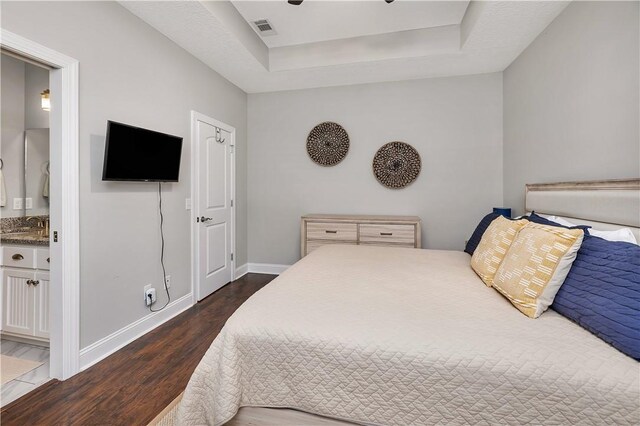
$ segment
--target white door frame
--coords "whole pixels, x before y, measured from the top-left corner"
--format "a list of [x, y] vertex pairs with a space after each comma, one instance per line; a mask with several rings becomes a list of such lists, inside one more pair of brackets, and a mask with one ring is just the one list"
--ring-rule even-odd
[[50, 377], [64, 380], [79, 372], [80, 332], [80, 318], [79, 314], [80, 296], [79, 201], [79, 64], [77, 60], [8, 31], [2, 29], [0, 35], [0, 45], [4, 49], [51, 66], [50, 81], [51, 92], [60, 94], [52, 97], [50, 134], [52, 143], [59, 149], [61, 161], [52, 161], [52, 176], [57, 176], [61, 183], [59, 196], [55, 198], [59, 204], [58, 213], [52, 216], [51, 233], [58, 232], [58, 242], [52, 242], [51, 271], [50, 314]]
[[201, 121], [221, 129], [229, 133], [231, 138], [230, 145], [232, 148], [231, 171], [231, 198], [233, 201], [231, 208], [231, 251], [233, 255], [231, 262], [231, 281], [235, 281], [236, 249], [236, 178], [235, 174], [236, 168], [236, 129], [232, 126], [192, 110], [191, 113], [191, 226], [191, 258], [192, 262], [191, 279], [192, 304], [198, 303], [199, 295], [199, 288], [196, 286], [197, 276], [199, 269], [199, 234], [196, 219], [198, 215], [198, 209], [200, 162], [198, 161], [200, 153], [200, 145], [198, 140], [197, 127], [197, 122]]

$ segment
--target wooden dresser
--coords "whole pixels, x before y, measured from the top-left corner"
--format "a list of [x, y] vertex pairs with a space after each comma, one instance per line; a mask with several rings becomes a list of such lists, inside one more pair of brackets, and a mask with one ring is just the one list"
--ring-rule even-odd
[[421, 248], [421, 219], [416, 216], [384, 216], [362, 215], [344, 215], [312, 214], [301, 217], [301, 253], [303, 257], [319, 247], [328, 244], [389, 246]]

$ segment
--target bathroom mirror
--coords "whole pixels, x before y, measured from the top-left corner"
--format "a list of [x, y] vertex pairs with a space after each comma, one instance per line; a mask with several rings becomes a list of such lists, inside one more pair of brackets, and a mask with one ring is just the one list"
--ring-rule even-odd
[[25, 132], [24, 145], [25, 158], [24, 189], [24, 197], [26, 201], [26, 215], [31, 216], [43, 216], [49, 214], [49, 128], [41, 129], [27, 129]]

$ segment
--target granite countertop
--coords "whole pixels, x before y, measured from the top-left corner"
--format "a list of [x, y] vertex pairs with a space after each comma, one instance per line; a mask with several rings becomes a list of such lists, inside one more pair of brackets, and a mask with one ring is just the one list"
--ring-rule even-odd
[[38, 232], [31, 231], [27, 232], [20, 232], [4, 233], [0, 234], [0, 242], [4, 244], [25, 244], [43, 246], [49, 246], [49, 236], [43, 236]]
[[39, 216], [22, 216], [16, 217], [0, 218], [0, 243], [7, 244], [18, 244], [42, 246], [49, 246], [49, 236], [42, 235], [47, 231], [49, 218], [48, 214]]

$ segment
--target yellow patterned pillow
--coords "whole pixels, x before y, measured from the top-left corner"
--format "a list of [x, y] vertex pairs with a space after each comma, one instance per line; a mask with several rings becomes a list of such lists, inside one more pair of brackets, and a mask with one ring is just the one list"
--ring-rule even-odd
[[581, 229], [568, 229], [538, 224], [531, 222], [521, 229], [506, 255], [494, 277], [493, 287], [509, 299], [514, 306], [531, 318], [537, 318], [551, 305], [559, 289], [563, 283], [582, 243], [584, 233]]
[[484, 233], [471, 259], [471, 266], [489, 288], [492, 284], [493, 278], [506, 254], [510, 246], [515, 239], [518, 231], [526, 225], [528, 221], [524, 219], [518, 220], [510, 220], [500, 216], [491, 223]]

